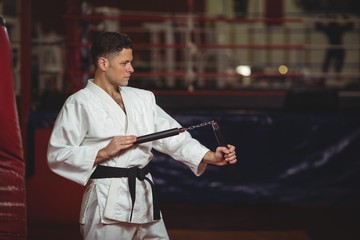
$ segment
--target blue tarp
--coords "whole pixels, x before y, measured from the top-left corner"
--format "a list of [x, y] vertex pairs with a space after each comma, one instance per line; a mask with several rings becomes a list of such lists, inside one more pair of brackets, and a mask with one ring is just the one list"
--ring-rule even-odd
[[[280, 203], [299, 204], [348, 204], [360, 202], [360, 113], [339, 112], [331, 113], [326, 112], [316, 113], [273, 112], [275, 113], [208, 112], [194, 113], [178, 112], [170, 114], [185, 127], [211, 120], [218, 122], [227, 141], [236, 146], [238, 161], [237, 167], [226, 167], [208, 166], [207, 170], [201, 177], [196, 177], [188, 168], [165, 155], [155, 152], [155, 158], [152, 164], [152, 173], [162, 202], [183, 203], [207, 202], [222, 203], [276, 204]], [[211, 127], [204, 127], [190, 131], [192, 135], [211, 149], [216, 147], [217, 143]]]

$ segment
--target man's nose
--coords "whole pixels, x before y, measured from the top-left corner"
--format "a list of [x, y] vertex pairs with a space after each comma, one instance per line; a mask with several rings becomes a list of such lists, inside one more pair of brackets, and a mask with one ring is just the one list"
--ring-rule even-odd
[[128, 71], [132, 73], [133, 71], [134, 73], [134, 69], [132, 65], [130, 64], [129, 63]]

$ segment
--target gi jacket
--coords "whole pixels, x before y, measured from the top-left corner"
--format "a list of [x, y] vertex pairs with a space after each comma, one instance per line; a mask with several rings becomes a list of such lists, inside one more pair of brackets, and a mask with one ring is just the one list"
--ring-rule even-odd
[[[93, 165], [98, 151], [106, 146], [114, 136], [129, 135], [139, 136], [181, 126], [156, 104], [153, 92], [129, 87], [119, 87], [126, 110], [126, 114], [106, 92], [89, 80], [86, 87], [70, 96], [66, 101], [57, 118], [49, 141], [47, 157], [50, 169], [59, 175], [73, 181], [86, 186], [81, 207], [80, 223], [85, 223], [86, 210], [92, 203], [91, 199], [97, 199], [101, 217], [103, 223], [129, 222], [132, 203], [128, 188], [128, 178], [89, 179], [95, 169]], [[152, 160], [153, 156], [151, 152], [152, 148], [164, 153], [185, 164], [198, 176], [202, 174], [206, 167], [201, 161], [208, 149], [191, 136], [187, 131], [176, 136], [136, 145], [129, 149], [124, 151], [118, 156], [102, 163], [102, 165], [115, 167], [128, 168], [135, 166], [143, 168]], [[144, 223], [153, 221], [153, 208], [151, 187], [148, 182], [136, 179], [136, 199], [131, 223]], [[152, 179], [150, 172], [147, 177]]]

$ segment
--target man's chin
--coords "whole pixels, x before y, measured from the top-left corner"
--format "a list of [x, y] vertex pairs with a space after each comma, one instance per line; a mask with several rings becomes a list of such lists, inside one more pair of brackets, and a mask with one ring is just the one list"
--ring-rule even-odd
[[122, 86], [128, 86], [129, 81], [128, 83], [128, 81], [124, 82], [123, 82], [119, 85]]

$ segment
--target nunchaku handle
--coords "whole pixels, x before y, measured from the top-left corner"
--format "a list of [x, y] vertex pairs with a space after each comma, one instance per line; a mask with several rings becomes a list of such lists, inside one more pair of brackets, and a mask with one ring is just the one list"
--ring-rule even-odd
[[171, 129], [162, 131], [145, 135], [139, 136], [134, 144], [138, 144], [156, 140], [173, 136], [180, 134], [180, 133], [185, 131], [185, 129], [181, 128], [173, 128]]
[[[186, 128], [173, 128], [171, 129], [170, 129], [145, 135], [139, 136], [134, 144], [139, 144], [164, 138], [165, 138], [177, 135], [181, 133], [182, 132], [186, 131]], [[227, 143], [225, 141], [220, 128], [218, 124], [215, 121], [213, 124], [212, 122], [212, 127], [217, 140], [219, 146], [223, 146], [227, 147]]]
[[[213, 130], [217, 140], [219, 146], [223, 146], [228, 148], [227, 143], [226, 143], [220, 128], [219, 126], [215, 121], [212, 125]], [[233, 178], [238, 180], [240, 175], [239, 171], [235, 165], [235, 164], [233, 165], [227, 165], [229, 171], [229, 175]]]
[[218, 124], [215, 121], [212, 125], [213, 130], [217, 140], [219, 146], [222, 146], [227, 147], [227, 143], [226, 143], [220, 128]]

